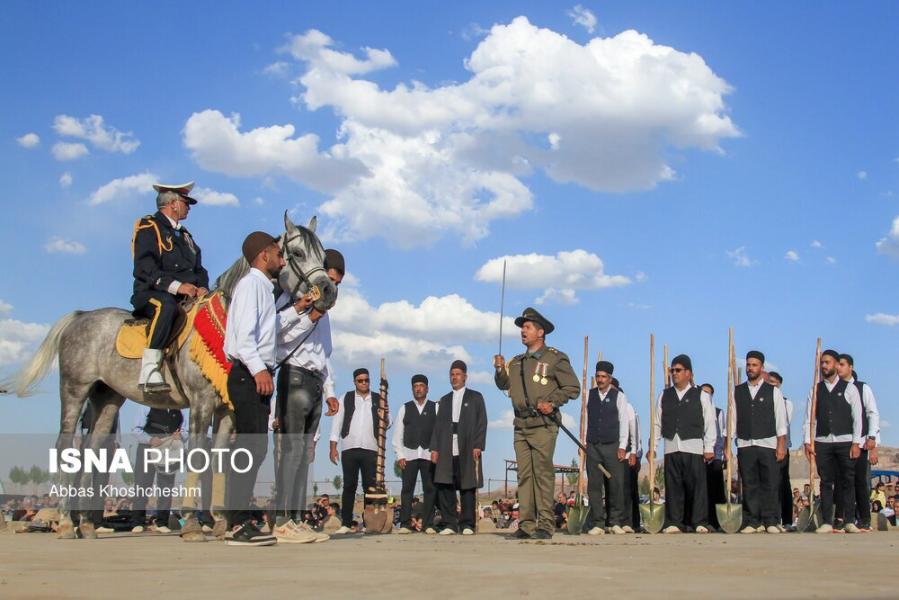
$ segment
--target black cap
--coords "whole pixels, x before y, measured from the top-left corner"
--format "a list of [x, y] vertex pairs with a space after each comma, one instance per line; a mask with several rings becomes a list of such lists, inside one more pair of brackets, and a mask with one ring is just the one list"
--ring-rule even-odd
[[841, 353], [839, 356], [839, 360], [845, 360], [850, 366], [854, 366], [854, 360], [852, 356], [846, 353]]
[[334, 269], [342, 275], [345, 275], [345, 261], [343, 256], [337, 249], [325, 249], [325, 255], [324, 266], [326, 270]]
[[714, 394], [715, 392], [714, 386], [712, 384], [708, 383], [703, 383], [700, 387], [700, 389], [706, 387], [707, 387], [711, 390], [711, 394]]
[[691, 360], [689, 356], [685, 354], [681, 354], [674, 357], [671, 362], [671, 368], [675, 365], [680, 365], [684, 368], [688, 370], [692, 371], [692, 364]]
[[774, 371], [771, 371], [767, 373], [769, 378], [773, 377], [777, 379], [782, 385], [783, 381], [783, 378], [778, 372]]
[[614, 371], [614, 366], [611, 362], [607, 361], [600, 361], [596, 363], [596, 367], [595, 369], [597, 373], [601, 371], [606, 373], [612, 375]]
[[525, 322], [530, 321], [534, 323], [544, 330], [545, 335], [551, 334], [555, 327], [549, 320], [544, 317], [535, 309], [531, 307], [527, 307], [523, 312], [521, 316], [516, 318], [514, 322], [517, 327], [522, 327]]
[[242, 254], [248, 263], [252, 263], [263, 250], [273, 244], [277, 243], [277, 239], [273, 237], [269, 234], [261, 231], [255, 231], [248, 235], [245, 239], [242, 245]]
[[467, 366], [465, 362], [457, 359], [458, 360], [453, 361], [449, 370], [458, 369], [466, 373], [467, 373]]
[[752, 350], [746, 353], [746, 360], [753, 358], [758, 359], [763, 365], [765, 361], [765, 357], [763, 353], [756, 350]]
[[422, 383], [428, 386], [428, 379], [425, 375], [421, 374], [416, 374], [412, 376], [411, 381], [412, 385], [415, 385], [417, 383]]
[[822, 353], [822, 357], [827, 356], [831, 356], [834, 360], [839, 361], [840, 357], [840, 354], [836, 351], [832, 349], [827, 349]]

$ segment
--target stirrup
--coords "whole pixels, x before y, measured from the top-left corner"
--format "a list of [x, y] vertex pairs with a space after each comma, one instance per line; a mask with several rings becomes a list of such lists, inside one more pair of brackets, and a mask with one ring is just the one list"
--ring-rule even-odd
[[146, 394], [162, 394], [171, 392], [171, 386], [163, 381], [162, 383], [147, 383], [139, 385], [139, 389]]

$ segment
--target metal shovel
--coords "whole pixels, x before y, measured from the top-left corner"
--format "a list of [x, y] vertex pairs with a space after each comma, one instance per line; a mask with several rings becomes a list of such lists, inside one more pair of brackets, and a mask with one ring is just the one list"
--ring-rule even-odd
[[654, 462], [655, 452], [655, 409], [654, 386], [654, 335], [651, 333], [650, 342], [650, 429], [649, 492], [649, 503], [639, 505], [643, 527], [648, 533], [655, 534], [660, 532], [664, 526], [665, 514], [664, 505], [653, 503], [653, 493], [655, 486], [655, 466]]
[[733, 430], [732, 432], [734, 403], [735, 367], [735, 356], [732, 327], [729, 331], [729, 357], [728, 380], [728, 398], [726, 432], [726, 444], [727, 464], [725, 482], [724, 481], [726, 504], [716, 504], [716, 513], [720, 527], [726, 533], [737, 533], [740, 529], [743, 519], [742, 506], [731, 503], [731, 489], [733, 470], [732, 442]]

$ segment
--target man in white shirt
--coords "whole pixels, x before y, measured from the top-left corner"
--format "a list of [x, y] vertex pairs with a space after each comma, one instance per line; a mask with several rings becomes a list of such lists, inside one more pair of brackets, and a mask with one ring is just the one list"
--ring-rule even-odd
[[855, 463], [859, 456], [862, 442], [863, 410], [857, 387], [840, 378], [837, 369], [840, 354], [830, 349], [823, 352], [820, 361], [820, 369], [822, 378], [817, 387], [814, 451], [811, 446], [811, 433], [809, 429], [812, 399], [809, 393], [804, 424], [804, 448], [807, 459], [815, 456], [820, 481], [821, 503], [819, 533], [831, 533], [835, 531], [833, 511], [835, 494], [842, 496], [841, 513], [834, 516], [843, 520], [843, 532], [858, 534], [859, 530], [855, 524], [855, 496], [853, 492]]
[[357, 368], [353, 374], [355, 389], [344, 396], [333, 419], [330, 437], [330, 461], [338, 465], [338, 442], [342, 442], [342, 450], [340, 455], [343, 477], [343, 487], [341, 503], [341, 518], [342, 526], [334, 533], [339, 534], [350, 533], [356, 493], [361, 472], [363, 491], [375, 485], [378, 446], [377, 439], [379, 394], [370, 392], [370, 372], [364, 368]]
[[[671, 534], [684, 532], [689, 524], [696, 533], [708, 533], [708, 507], [706, 463], [714, 458], [714, 447], [716, 438], [715, 413], [710, 396], [691, 383], [693, 379], [692, 363], [689, 356], [681, 354], [671, 360], [670, 371], [673, 385], [663, 390], [658, 399], [658, 409], [656, 413], [656, 429], [659, 441], [664, 440], [665, 505], [667, 525], [663, 531]], [[648, 459], [650, 465], [654, 464], [654, 456], [650, 452]], [[687, 511], [688, 498], [693, 500]], [[687, 512], [691, 516], [687, 524]]]
[[[249, 464], [243, 474], [236, 469], [228, 473], [226, 498], [229, 505], [229, 524], [233, 530], [227, 544], [252, 546], [271, 545], [277, 541], [274, 537], [262, 535], [254, 522], [250, 504], [259, 468], [266, 455], [268, 423], [273, 385], [272, 373], [276, 365], [275, 349], [277, 324], [272, 281], [286, 264], [276, 239], [263, 232], [252, 232], [245, 240], [242, 247], [243, 255], [252, 268], [235, 286], [228, 311], [224, 347], [224, 352], [232, 364], [227, 384], [230, 400], [233, 405], [236, 437], [231, 451], [244, 450], [250, 455]], [[244, 471], [244, 464], [238, 458], [236, 467]]]
[[398, 413], [392, 442], [399, 466], [402, 471], [401, 509], [399, 534], [407, 534], [413, 531], [411, 524], [414, 489], [420, 472], [423, 494], [422, 531], [429, 533], [436, 533], [432, 526], [436, 499], [436, 489], [433, 482], [434, 466], [430, 459], [430, 442], [437, 416], [437, 403], [428, 400], [428, 378], [422, 374], [415, 374], [411, 380], [413, 399], [402, 406]]
[[[302, 522], [302, 513], [306, 507], [308, 467], [313, 460], [322, 409], [322, 398], [326, 398], [328, 409], [325, 416], [332, 416], [337, 413], [338, 407], [330, 358], [332, 345], [329, 315], [314, 308], [311, 297], [301, 298], [290, 307], [291, 299], [287, 293], [282, 293], [275, 305], [280, 308], [277, 353], [277, 359], [280, 366], [277, 381], [276, 419], [280, 458], [277, 467], [276, 477], [278, 525], [291, 521], [299, 526]], [[342, 255], [337, 250], [329, 249], [325, 251], [325, 269], [331, 281], [339, 287], [345, 273], [345, 263]]]
[[[611, 384], [614, 367], [610, 361], [600, 361], [596, 364], [595, 379], [597, 386], [590, 390], [588, 397], [586, 443], [594, 451], [587, 454], [588, 493], [594, 526], [587, 533], [591, 535], [603, 534], [607, 514], [610, 531], [616, 534], [625, 534], [630, 518], [625, 501], [627, 477], [627, 447], [629, 435], [629, 417], [626, 395]], [[608, 480], [599, 469], [600, 464], [612, 475]]]
[[746, 369], [747, 381], [736, 386], [734, 390], [734, 426], [738, 451], [738, 466], [742, 483], [743, 501], [743, 526], [741, 533], [766, 532], [776, 534], [781, 532], [778, 505], [779, 463], [786, 458], [786, 443], [787, 425], [785, 401], [779, 389], [764, 380], [762, 376], [765, 357], [760, 351], [752, 350], [746, 354]]
[[[787, 428], [786, 439], [786, 458], [779, 463], [780, 471], [778, 489], [778, 500], [781, 516], [781, 527], [786, 531], [794, 531], [793, 520], [793, 506], [794, 502], [790, 477], [790, 463], [791, 433], [790, 429], [793, 415], [793, 403], [784, 396], [784, 401], [786, 412], [786, 424]], [[777, 388], [782, 390], [783, 379], [779, 372], [772, 371], [767, 373], [767, 382]]]
[[[640, 514], [639, 475], [643, 453], [640, 432], [639, 418], [632, 404], [628, 402], [626, 406], [628, 418], [627, 468], [629, 481], [627, 483], [625, 492], [626, 512], [629, 516], [630, 524], [623, 527], [626, 533], [633, 533], [640, 530]], [[617, 379], [612, 377], [612, 385], [623, 393], [624, 391]]]
[[860, 448], [860, 454], [855, 466], [854, 489], [856, 507], [857, 525], [861, 531], [867, 532], [871, 530], [871, 505], [870, 500], [871, 488], [870, 465], [878, 463], [877, 448], [880, 437], [880, 427], [879, 414], [875, 396], [870, 386], [866, 383], [858, 380], [857, 374], [854, 370], [854, 360], [851, 355], [842, 353], [838, 363], [838, 375], [856, 388], [861, 399], [863, 412], [862, 435], [864, 441]]

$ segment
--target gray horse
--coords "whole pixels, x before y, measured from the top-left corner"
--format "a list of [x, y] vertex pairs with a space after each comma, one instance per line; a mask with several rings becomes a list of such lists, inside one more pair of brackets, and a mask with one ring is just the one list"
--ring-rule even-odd
[[[90, 400], [96, 420], [83, 445], [99, 451], [106, 444], [118, 411], [127, 398], [151, 407], [171, 409], [189, 408], [189, 448], [206, 447], [209, 427], [214, 424], [214, 448], [227, 448], [234, 418], [222, 399], [189, 356], [190, 337], [178, 352], [175, 361], [179, 388], [167, 366], [164, 374], [173, 391], [168, 394], [145, 395], [137, 386], [140, 359], [123, 359], [114, 348], [119, 327], [132, 316], [128, 311], [115, 308], [104, 308], [91, 311], [74, 311], [61, 318], [53, 327], [30, 362], [16, 375], [13, 388], [20, 398], [31, 394], [35, 385], [44, 377], [58, 355], [59, 360], [61, 417], [57, 449], [74, 448], [76, 424], [86, 402]], [[279, 239], [287, 266], [280, 273], [278, 285], [294, 299], [317, 288], [318, 296], [314, 306], [323, 311], [333, 307], [338, 291], [325, 272], [323, 247], [315, 232], [316, 220], [313, 216], [308, 228], [295, 225], [285, 212], [285, 232]], [[242, 257], [216, 280], [215, 290], [221, 290], [227, 302], [238, 280], [251, 268]], [[187, 522], [181, 536], [188, 541], [206, 541], [194, 512], [195, 506], [187, 498], [184, 511]], [[65, 499], [61, 511], [59, 538], [75, 538], [76, 534], [71, 515], [73, 506]], [[78, 528], [82, 537], [96, 537], [90, 511], [82, 511]], [[224, 523], [219, 515], [215, 515], [219, 529]], [[188, 485], [197, 478], [194, 474], [188, 474]], [[91, 474], [82, 475], [90, 487]], [[221, 492], [223, 485], [214, 485]], [[10, 388], [1, 383], [0, 388]]]

